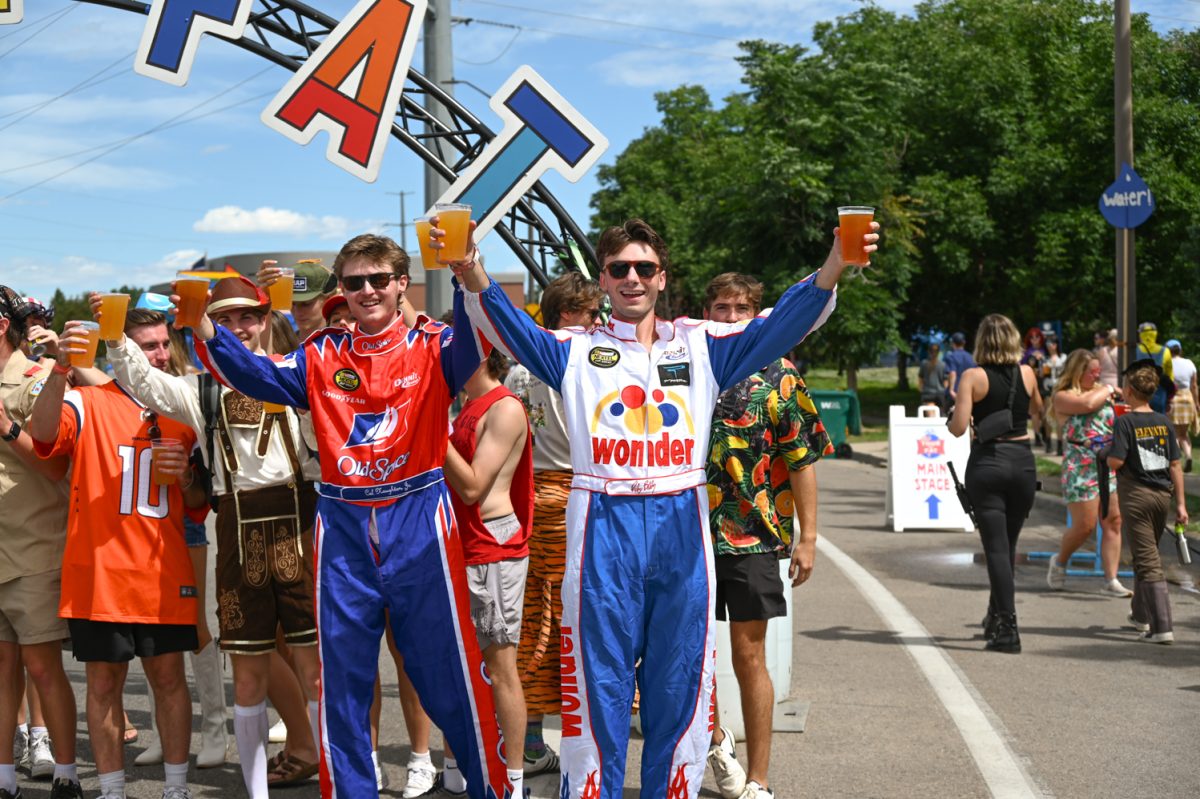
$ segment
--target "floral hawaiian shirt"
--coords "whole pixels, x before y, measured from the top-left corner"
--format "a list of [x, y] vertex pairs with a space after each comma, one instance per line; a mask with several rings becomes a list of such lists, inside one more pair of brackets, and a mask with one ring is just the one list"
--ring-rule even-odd
[[793, 536], [794, 501], [788, 475], [809, 466], [834, 449], [801, 376], [789, 360], [780, 359], [720, 395], [714, 414], [707, 473], [711, 528], [717, 555], [788, 552]]

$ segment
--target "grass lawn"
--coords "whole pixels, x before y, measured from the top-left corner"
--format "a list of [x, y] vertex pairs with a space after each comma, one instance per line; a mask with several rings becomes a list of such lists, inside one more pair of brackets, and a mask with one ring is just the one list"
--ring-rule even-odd
[[[919, 393], [917, 389], [917, 367], [907, 369], [911, 389], [906, 391], [897, 388], [897, 370], [893, 367], [866, 368], [858, 371], [858, 394], [865, 434], [855, 440], [887, 440], [886, 429], [890, 405], [905, 405], [907, 414], [914, 414], [919, 403]], [[805, 377], [805, 382], [810, 388], [824, 390], [846, 390], [846, 375], [839, 375], [835, 369], [821, 368], [811, 368]]]

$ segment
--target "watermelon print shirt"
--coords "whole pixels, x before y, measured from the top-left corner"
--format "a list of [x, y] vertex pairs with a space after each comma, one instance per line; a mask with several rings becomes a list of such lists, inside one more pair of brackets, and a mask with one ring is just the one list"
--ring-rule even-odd
[[707, 474], [711, 529], [717, 555], [789, 552], [794, 526], [794, 501], [788, 474], [808, 467], [834, 449], [806, 387], [793, 363], [781, 358], [719, 396], [713, 420]]

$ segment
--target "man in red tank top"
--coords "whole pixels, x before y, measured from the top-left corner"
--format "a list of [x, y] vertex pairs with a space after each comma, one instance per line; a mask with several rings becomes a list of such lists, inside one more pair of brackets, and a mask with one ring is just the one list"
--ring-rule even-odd
[[[528, 540], [533, 514], [532, 440], [523, 403], [500, 382], [507, 362], [501, 352], [495, 349], [465, 384], [467, 401], [455, 421], [444, 467], [456, 518], [459, 522], [470, 591], [471, 612], [480, 649], [490, 674], [498, 721], [509, 757], [508, 774], [514, 797], [524, 796], [522, 756], [526, 723], [526, 709], [516, 660], [529, 556]], [[448, 791], [462, 791], [466, 783], [456, 784], [461, 778], [450, 766], [452, 759], [447, 751], [445, 786]]]

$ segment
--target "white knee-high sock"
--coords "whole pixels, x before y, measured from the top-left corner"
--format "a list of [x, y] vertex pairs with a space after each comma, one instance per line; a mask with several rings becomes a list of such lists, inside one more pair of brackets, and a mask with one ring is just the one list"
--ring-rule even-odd
[[234, 706], [234, 725], [236, 742], [244, 781], [250, 799], [268, 799], [267, 766], [267, 748], [269, 728], [265, 701], [253, 706], [247, 707], [240, 705]]

